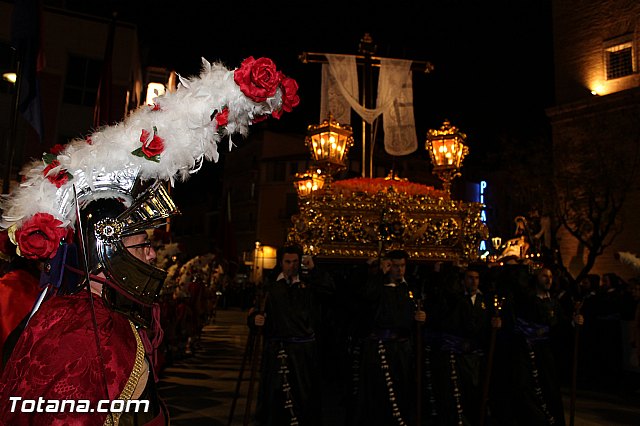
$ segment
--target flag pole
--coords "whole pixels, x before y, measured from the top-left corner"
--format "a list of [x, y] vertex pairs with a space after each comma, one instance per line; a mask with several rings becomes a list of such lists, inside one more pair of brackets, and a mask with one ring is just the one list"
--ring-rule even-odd
[[9, 132], [6, 138], [4, 154], [5, 161], [3, 173], [3, 183], [2, 194], [9, 194], [12, 170], [15, 151], [17, 128], [17, 120], [21, 87], [22, 71], [22, 59], [20, 54], [16, 49], [12, 49], [16, 58], [16, 81], [14, 85], [14, 89], [12, 99], [12, 107], [10, 111], [10, 123]]

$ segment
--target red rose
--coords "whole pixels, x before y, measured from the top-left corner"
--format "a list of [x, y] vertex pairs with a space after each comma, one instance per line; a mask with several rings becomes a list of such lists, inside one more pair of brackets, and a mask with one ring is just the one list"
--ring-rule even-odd
[[268, 117], [268, 115], [259, 115], [261, 116], [257, 116], [252, 119], [251, 124], [255, 124], [266, 120]]
[[59, 226], [63, 223], [56, 219], [51, 215], [47, 213], [37, 213], [24, 223], [20, 229], [16, 231], [15, 236], [20, 252], [21, 256], [30, 259], [50, 259], [54, 257], [58, 249], [61, 239], [70, 236], [69, 230]]
[[43, 171], [43, 175], [52, 183], [58, 188], [59, 188], [68, 182], [69, 176], [66, 170], [62, 169], [56, 174], [50, 175], [51, 170], [59, 166], [60, 164], [58, 160], [52, 160]]
[[278, 72], [275, 65], [271, 59], [267, 58], [260, 58], [256, 60], [251, 56], [242, 62], [241, 67], [234, 71], [234, 80], [240, 87], [241, 92], [255, 102], [262, 102], [274, 95], [281, 80], [281, 73]]
[[57, 155], [64, 150], [65, 146], [61, 144], [55, 144], [55, 145], [51, 147], [50, 152], [51, 154], [56, 155]]
[[281, 116], [283, 111], [287, 112], [291, 112], [293, 108], [299, 105], [300, 99], [297, 93], [298, 91], [298, 86], [297, 82], [293, 79], [288, 77], [283, 77], [281, 84], [282, 98], [282, 105], [281, 109], [273, 112], [272, 114], [275, 118], [279, 119]]
[[162, 108], [161, 107], [159, 103], [154, 103], [152, 106], [151, 110], [154, 111], [158, 111]]
[[150, 134], [150, 132], [145, 129], [143, 129], [141, 133], [140, 140], [140, 142], [144, 145], [149, 138]]
[[154, 127], [154, 133], [153, 138], [149, 139], [151, 133], [143, 129], [140, 139], [142, 143], [142, 151], [146, 157], [151, 158], [161, 154], [164, 149], [164, 140], [160, 137], [156, 135]]
[[228, 123], [229, 110], [226, 106], [225, 108], [223, 108], [222, 112], [216, 114], [215, 117], [218, 127], [226, 126]]
[[91, 136], [87, 136], [89, 137], [86, 137], [85, 142], [89, 145], [93, 145], [93, 142]]
[[283, 93], [283, 100], [282, 109], [287, 112], [291, 112], [293, 108], [298, 106], [300, 102], [300, 99], [297, 93], [298, 91], [298, 86], [297, 81], [293, 79], [288, 77], [284, 77], [281, 84], [281, 89]]

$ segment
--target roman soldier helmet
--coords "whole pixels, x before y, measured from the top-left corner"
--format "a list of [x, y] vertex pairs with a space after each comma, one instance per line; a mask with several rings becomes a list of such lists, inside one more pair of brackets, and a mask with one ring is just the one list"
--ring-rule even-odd
[[249, 57], [236, 70], [229, 70], [221, 64], [212, 64], [204, 59], [201, 75], [189, 79], [180, 77], [178, 89], [156, 98], [154, 105], [139, 107], [120, 124], [100, 128], [84, 139], [76, 139], [63, 146], [55, 146], [39, 160], [31, 162], [22, 170], [23, 181], [18, 189], [0, 202], [3, 212], [0, 228], [7, 229], [19, 255], [47, 262], [50, 268], [52, 260], [65, 257], [74, 233], [79, 246], [85, 270], [92, 277], [101, 272], [107, 277], [102, 296], [109, 307], [124, 313], [140, 325], [148, 325], [145, 312], [153, 303], [165, 278], [163, 271], [132, 256], [122, 242], [123, 238], [164, 224], [167, 218], [179, 212], [167, 191], [167, 185], [173, 185], [176, 179], [183, 181], [199, 170], [205, 160], [218, 161], [217, 144], [225, 137], [229, 137], [229, 149], [233, 146], [231, 136], [238, 133], [246, 136], [250, 125], [271, 115], [277, 118], [299, 104], [297, 83], [278, 70], [270, 59]]

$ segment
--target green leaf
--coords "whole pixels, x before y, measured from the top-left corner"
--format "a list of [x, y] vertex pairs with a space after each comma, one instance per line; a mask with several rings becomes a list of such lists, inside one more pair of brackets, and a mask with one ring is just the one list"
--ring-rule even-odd
[[47, 165], [51, 163], [58, 158], [57, 157], [57, 156], [53, 154], [49, 153], [44, 153], [42, 158], [43, 160]]
[[147, 156], [143, 151], [141, 147], [131, 152], [132, 154], [136, 156], [145, 158], [145, 159], [159, 163], [160, 161], [161, 155], [157, 155], [152, 157]]
[[140, 157], [146, 157], [146, 156], [142, 150], [142, 147], [139, 148], [131, 152], [134, 155]]

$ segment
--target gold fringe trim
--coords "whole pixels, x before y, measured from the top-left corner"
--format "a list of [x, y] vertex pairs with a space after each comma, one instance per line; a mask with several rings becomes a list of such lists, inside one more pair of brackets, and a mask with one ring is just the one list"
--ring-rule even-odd
[[[133, 368], [128, 380], [118, 398], [120, 400], [126, 401], [131, 398], [135, 390], [139, 380], [144, 370], [145, 356], [145, 352], [143, 344], [135, 325], [129, 319], [129, 322], [136, 340], [136, 354]], [[122, 413], [112, 413], [108, 415], [104, 423], [105, 426], [117, 426], [120, 417]]]

